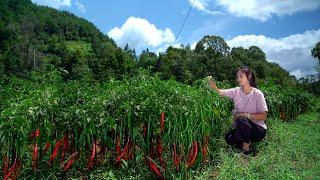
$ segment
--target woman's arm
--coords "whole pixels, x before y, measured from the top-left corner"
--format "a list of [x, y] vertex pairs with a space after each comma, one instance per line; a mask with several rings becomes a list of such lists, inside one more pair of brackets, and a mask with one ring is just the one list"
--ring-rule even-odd
[[224, 91], [219, 89], [214, 81], [211, 81], [209, 80], [210, 87], [215, 90], [215, 91], [219, 93], [219, 95], [224, 95], [223, 92]]
[[265, 121], [267, 118], [267, 113], [265, 110], [264, 112], [258, 113], [251, 113], [243, 112], [235, 114], [235, 118], [240, 117], [245, 117], [251, 120], [252, 121]]
[[215, 90], [217, 93], [218, 91], [218, 94], [222, 96], [226, 96], [226, 90], [222, 89], [219, 89], [213, 79], [212, 76], [208, 76], [207, 79], [208, 77], [208, 81], [209, 83], [211, 88]]

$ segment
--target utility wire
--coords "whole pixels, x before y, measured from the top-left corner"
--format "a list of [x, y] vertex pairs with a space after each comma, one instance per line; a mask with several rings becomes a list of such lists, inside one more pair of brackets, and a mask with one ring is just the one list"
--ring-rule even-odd
[[178, 39], [186, 22], [194, 5], [195, 1], [196, 0], [193, 0], [192, 4], [189, 9], [187, 14], [181, 26], [177, 35], [177, 38], [175, 39]]

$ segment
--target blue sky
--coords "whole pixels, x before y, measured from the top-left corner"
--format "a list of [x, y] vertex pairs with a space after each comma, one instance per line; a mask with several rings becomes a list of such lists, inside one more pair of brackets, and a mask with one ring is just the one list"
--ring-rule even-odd
[[[93, 23], [104, 33], [112, 37], [119, 46], [123, 47], [128, 43], [131, 48], [135, 48], [138, 53], [147, 48], [155, 52], [165, 51], [168, 46], [179, 46], [179, 44], [189, 44], [193, 47], [204, 35], [218, 35], [224, 38], [230, 47], [237, 47], [241, 46], [246, 48], [252, 45], [258, 46], [266, 53], [268, 61], [277, 63], [283, 67], [298, 78], [306, 75], [315, 73], [316, 59], [312, 58], [310, 51], [320, 39], [320, 0], [286, 0], [280, 1], [266, 0], [160, 0], [90, 0], [31, 0], [40, 5], [46, 5], [61, 10], [66, 10], [86, 19]], [[179, 29], [189, 9], [193, 4], [193, 7], [180, 36], [177, 37]]]

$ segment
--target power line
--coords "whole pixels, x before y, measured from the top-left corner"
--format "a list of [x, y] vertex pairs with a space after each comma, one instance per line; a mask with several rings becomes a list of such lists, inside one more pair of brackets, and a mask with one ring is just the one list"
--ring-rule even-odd
[[177, 35], [177, 38], [175, 39], [178, 39], [186, 22], [194, 5], [195, 1], [196, 0], [193, 0], [192, 4], [189, 9], [187, 14], [181, 26]]

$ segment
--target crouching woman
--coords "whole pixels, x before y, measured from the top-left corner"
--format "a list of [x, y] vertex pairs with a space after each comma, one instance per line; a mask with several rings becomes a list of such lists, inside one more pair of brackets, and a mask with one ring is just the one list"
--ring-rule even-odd
[[239, 86], [234, 88], [228, 89], [219, 89], [216, 84], [216, 83], [209, 79], [210, 86], [221, 95], [231, 98], [234, 104], [234, 108], [233, 112], [234, 114], [233, 129], [225, 134], [225, 138], [226, 142], [230, 145], [234, 145], [240, 149], [242, 149], [244, 154], [252, 154], [252, 143], [261, 141], [265, 136], [267, 131], [267, 127], [265, 123], [267, 116], [267, 112], [268, 110], [264, 95], [257, 87], [256, 85], [254, 73], [247, 67], [243, 67], [238, 69], [236, 79]]

